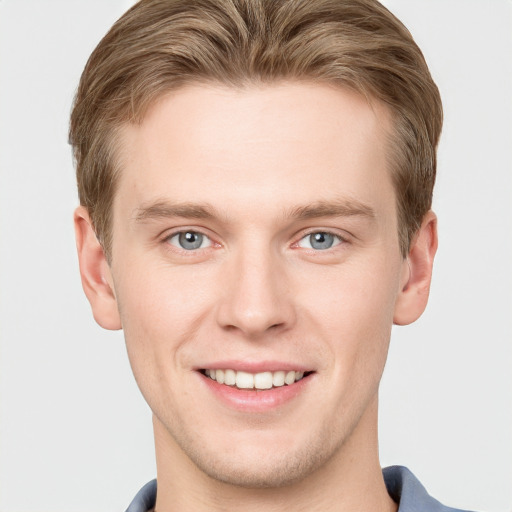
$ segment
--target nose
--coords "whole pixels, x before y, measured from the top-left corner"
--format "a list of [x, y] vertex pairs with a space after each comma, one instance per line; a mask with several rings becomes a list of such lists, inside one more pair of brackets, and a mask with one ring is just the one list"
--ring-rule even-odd
[[257, 338], [271, 332], [275, 333], [285, 331], [293, 325], [296, 319], [289, 279], [281, 261], [277, 255], [272, 255], [270, 251], [265, 252], [254, 250], [241, 252], [226, 263], [223, 269], [223, 276], [220, 294], [222, 298], [217, 308], [217, 320], [220, 326], [224, 329], [243, 333], [246, 337]]

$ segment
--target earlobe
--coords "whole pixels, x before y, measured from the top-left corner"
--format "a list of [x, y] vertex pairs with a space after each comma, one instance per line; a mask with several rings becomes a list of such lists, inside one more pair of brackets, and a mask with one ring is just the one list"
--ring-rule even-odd
[[397, 325], [407, 325], [418, 319], [425, 309], [428, 301], [434, 257], [438, 246], [437, 227], [437, 216], [430, 210], [424, 217], [422, 224], [413, 241], [407, 258], [403, 261], [401, 284], [396, 303], [393, 321]]
[[90, 303], [95, 320], [104, 329], [117, 330], [122, 328], [110, 269], [102, 247], [95, 234], [88, 212], [84, 207], [80, 206], [75, 210], [74, 221], [76, 241], [82, 284], [84, 291]]

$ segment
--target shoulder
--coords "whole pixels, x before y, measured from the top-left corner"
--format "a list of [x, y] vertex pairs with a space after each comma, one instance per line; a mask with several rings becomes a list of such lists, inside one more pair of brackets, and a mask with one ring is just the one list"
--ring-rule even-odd
[[151, 512], [155, 505], [156, 500], [157, 484], [156, 479], [149, 482], [142, 487], [136, 495], [133, 500], [129, 506], [126, 510], [126, 512]]
[[383, 469], [383, 474], [388, 492], [395, 502], [399, 504], [398, 512], [470, 512], [445, 506], [429, 495], [423, 486], [410, 470], [402, 466], [391, 466]]

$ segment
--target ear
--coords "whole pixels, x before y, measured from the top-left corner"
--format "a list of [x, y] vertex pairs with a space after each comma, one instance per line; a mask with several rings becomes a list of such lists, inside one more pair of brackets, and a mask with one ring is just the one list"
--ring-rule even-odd
[[74, 217], [75, 232], [81, 278], [83, 289], [91, 305], [94, 318], [101, 327], [112, 330], [122, 329], [111, 273], [102, 247], [97, 238], [88, 213], [84, 207], [80, 206], [75, 210]]
[[421, 226], [412, 242], [408, 257], [403, 261], [401, 287], [396, 301], [393, 322], [398, 325], [407, 325], [418, 319], [425, 309], [428, 301], [434, 257], [438, 246], [437, 225], [437, 216], [430, 210], [425, 216]]

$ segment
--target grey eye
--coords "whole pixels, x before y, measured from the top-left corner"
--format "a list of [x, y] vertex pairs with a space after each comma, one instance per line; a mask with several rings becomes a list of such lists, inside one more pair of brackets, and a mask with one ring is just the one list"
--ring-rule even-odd
[[300, 247], [312, 249], [317, 250], [324, 250], [329, 249], [341, 243], [341, 238], [333, 234], [326, 232], [316, 232], [308, 235], [301, 239], [298, 244]]
[[202, 248], [209, 247], [211, 243], [208, 237], [200, 233], [192, 231], [185, 231], [183, 232], [177, 233], [169, 238], [169, 243], [175, 246], [185, 250], [190, 251]]

